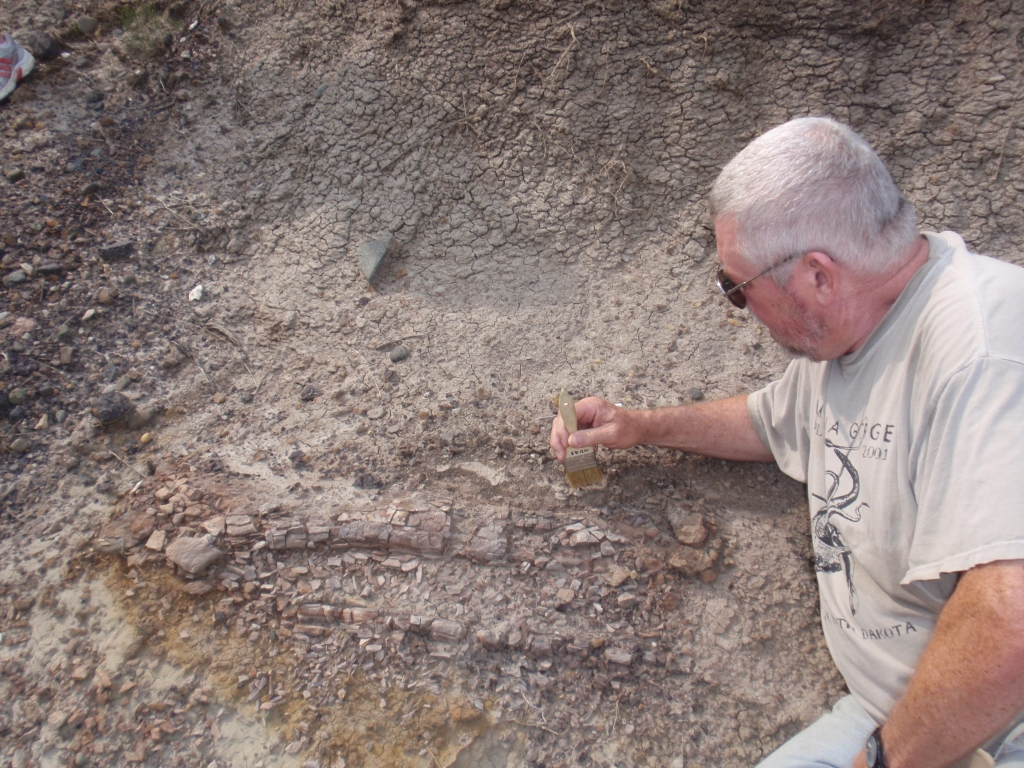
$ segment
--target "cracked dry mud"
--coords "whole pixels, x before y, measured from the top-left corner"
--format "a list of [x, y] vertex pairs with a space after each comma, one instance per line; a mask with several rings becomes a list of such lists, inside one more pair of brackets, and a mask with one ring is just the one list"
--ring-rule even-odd
[[[3, 432], [0, 448], [0, 760], [4, 765], [433, 766], [751, 766], [844, 692], [820, 635], [803, 489], [767, 465], [736, 465], [649, 449], [600, 454], [607, 481], [572, 493], [546, 447], [553, 392], [594, 393], [639, 408], [745, 393], [779, 375], [786, 362], [754, 320], [724, 304], [712, 288], [715, 259], [705, 195], [718, 169], [753, 136], [793, 115], [828, 114], [852, 124], [877, 147], [928, 228], [959, 230], [974, 249], [1021, 264], [1021, 7], [1010, 2], [905, 4], [612, 2], [199, 2], [157, 6], [161, 43], [144, 54], [126, 13], [104, 2], [12, 0], [0, 7], [0, 25], [24, 40], [49, 33], [69, 56], [45, 61], [0, 110], [4, 203], [0, 211]], [[396, 245], [371, 287], [357, 259], [360, 246], [393, 235]], [[86, 36], [77, 21], [87, 14], [100, 24]]]

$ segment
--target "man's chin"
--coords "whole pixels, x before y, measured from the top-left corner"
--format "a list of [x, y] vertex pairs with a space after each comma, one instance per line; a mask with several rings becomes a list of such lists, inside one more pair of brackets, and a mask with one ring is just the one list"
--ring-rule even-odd
[[820, 362], [820, 358], [816, 356], [813, 351], [800, 346], [796, 346], [786, 341], [779, 338], [773, 333], [770, 333], [772, 338], [791, 359], [807, 359], [813, 362]]

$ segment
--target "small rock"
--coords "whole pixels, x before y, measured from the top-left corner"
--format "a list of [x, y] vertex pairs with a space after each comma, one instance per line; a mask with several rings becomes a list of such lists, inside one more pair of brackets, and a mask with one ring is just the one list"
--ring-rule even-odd
[[698, 513], [688, 513], [684, 510], [675, 509], [668, 512], [669, 521], [679, 542], [688, 546], [697, 547], [704, 543], [708, 534], [702, 515]]
[[618, 596], [617, 603], [620, 608], [626, 609], [634, 607], [639, 603], [639, 599], [634, 593], [628, 592], [624, 592]]
[[96, 18], [88, 16], [81, 16], [77, 21], [78, 30], [87, 35], [91, 35], [97, 30], [99, 23]]
[[394, 236], [388, 236], [360, 246], [357, 252], [358, 261], [368, 282], [373, 284], [386, 260], [394, 248], [396, 242]]
[[103, 424], [110, 424], [127, 417], [136, 412], [131, 401], [117, 391], [107, 394], [101, 395], [96, 401], [92, 409], [93, 415]]
[[200, 526], [210, 534], [215, 536], [224, 534], [226, 529], [226, 520], [225, 516], [217, 516], [205, 521]]
[[453, 621], [441, 619], [434, 619], [430, 628], [430, 637], [435, 640], [445, 642], [457, 642], [462, 638], [463, 628], [460, 623]]
[[60, 364], [64, 366], [71, 364], [73, 356], [73, 347], [62, 345], [59, 351], [59, 356]]
[[189, 581], [182, 587], [182, 591], [191, 595], [198, 596], [206, 594], [214, 589], [213, 584], [204, 580]]
[[83, 314], [82, 319], [83, 322], [86, 322], [92, 319], [98, 315], [97, 309], [90, 308]]
[[25, 173], [21, 168], [11, 168], [5, 169], [5, 175], [9, 182], [14, 183], [21, 180], [25, 177]]
[[226, 401], [227, 397], [223, 392], [217, 392], [213, 397], [213, 402], [216, 404], [222, 404]]
[[121, 260], [129, 258], [133, 251], [135, 246], [134, 241], [126, 240], [107, 244], [100, 246], [98, 250], [99, 256], [105, 260]]
[[629, 570], [619, 565], [615, 565], [610, 568], [606, 576], [608, 583], [613, 587], [617, 588], [630, 578], [630, 574]]
[[37, 431], [42, 431], [48, 429], [50, 425], [50, 420], [48, 414], [44, 414], [39, 420], [36, 424], [34, 428]]
[[19, 437], [12, 442], [10, 448], [13, 453], [25, 453], [31, 449], [31, 443], [25, 437]]
[[114, 304], [118, 296], [118, 292], [116, 288], [111, 288], [105, 287], [100, 289], [97, 295], [97, 299], [101, 304], [108, 305]]
[[560, 588], [556, 594], [556, 607], [560, 608], [564, 608], [570, 604], [575, 597], [575, 593], [574, 590], [567, 588]]
[[498, 651], [503, 650], [506, 646], [506, 639], [504, 633], [500, 633], [489, 630], [479, 630], [476, 634], [477, 641], [486, 649], [492, 651]]
[[630, 651], [619, 649], [607, 648], [604, 654], [606, 660], [611, 663], [624, 666], [628, 666], [632, 663], [633, 655]]
[[147, 444], [152, 441], [153, 437], [152, 433], [147, 432], [142, 434], [140, 438], [140, 444]]
[[155, 418], [157, 411], [153, 408], [142, 408], [144, 409], [133, 410], [128, 416], [128, 426], [132, 429], [139, 429], [146, 426]]
[[132, 384], [132, 379], [127, 375], [123, 375], [118, 378], [112, 386], [114, 392], [121, 392], [128, 388]]
[[381, 419], [384, 415], [384, 409], [380, 407], [376, 407], [368, 410], [366, 415], [368, 419], [373, 420], [377, 420]]
[[396, 363], [404, 360], [409, 357], [409, 351], [404, 345], [400, 345], [391, 350], [389, 354], [390, 362]]
[[307, 384], [302, 389], [300, 393], [300, 399], [303, 401], [308, 402], [313, 400], [322, 393], [317, 388], [311, 384]]
[[694, 401], [699, 401], [703, 399], [704, 395], [703, 391], [697, 388], [690, 388], [687, 393], [690, 398]]
[[15, 388], [8, 393], [8, 401], [13, 405], [19, 405], [27, 399], [27, 392], [22, 388]]
[[703, 551], [687, 546], [683, 546], [670, 557], [669, 566], [681, 572], [685, 575], [693, 575], [706, 571], [712, 567], [713, 562], [709, 556]]
[[3, 279], [3, 285], [13, 285], [23, 283], [29, 278], [23, 270], [18, 269], [5, 276]]
[[46, 61], [54, 59], [60, 56], [61, 52], [60, 44], [52, 37], [44, 33], [36, 31], [21, 32], [18, 37], [18, 42], [31, 52], [37, 60]]
[[162, 552], [166, 545], [167, 533], [162, 530], [155, 530], [150, 536], [145, 544], [146, 548], [158, 552]]
[[166, 548], [166, 555], [169, 560], [188, 572], [195, 575], [201, 574], [207, 567], [220, 558], [223, 553], [212, 544], [208, 536], [188, 538], [178, 538]]
[[204, 291], [203, 286], [200, 284], [194, 287], [188, 294], [188, 300], [191, 302], [199, 302], [203, 299]]
[[80, 193], [83, 197], [97, 193], [101, 189], [101, 185], [97, 182], [90, 182], [83, 186]]

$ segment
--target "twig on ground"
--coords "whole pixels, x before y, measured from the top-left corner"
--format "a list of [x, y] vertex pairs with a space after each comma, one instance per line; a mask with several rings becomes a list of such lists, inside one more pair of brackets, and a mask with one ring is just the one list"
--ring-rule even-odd
[[185, 346], [173, 339], [171, 339], [171, 343], [175, 345], [180, 351], [194, 363], [203, 375], [207, 383], [211, 383], [211, 381], [194, 354]]
[[[145, 476], [129, 464], [122, 458], [110, 449], [107, 449], [107, 452], [121, 463], [125, 467], [133, 472], [138, 476], [144, 481], [146, 478]], [[134, 493], [138, 486], [131, 492]]]

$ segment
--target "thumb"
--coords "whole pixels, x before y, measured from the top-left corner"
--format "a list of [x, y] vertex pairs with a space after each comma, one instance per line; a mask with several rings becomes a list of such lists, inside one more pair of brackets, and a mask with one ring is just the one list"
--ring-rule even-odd
[[570, 447], [578, 448], [595, 446], [603, 444], [610, 435], [610, 426], [604, 426], [602, 427], [580, 430], [570, 435], [568, 443]]

